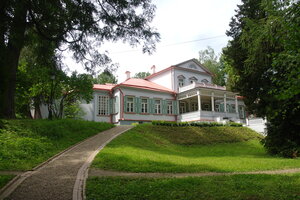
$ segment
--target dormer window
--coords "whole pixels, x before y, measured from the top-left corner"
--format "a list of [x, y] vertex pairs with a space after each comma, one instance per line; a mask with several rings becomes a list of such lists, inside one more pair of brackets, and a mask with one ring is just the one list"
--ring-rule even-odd
[[195, 83], [199, 80], [197, 78], [193, 76], [194, 77], [190, 77], [189, 80], [191, 84], [194, 83]]
[[176, 78], [178, 78], [178, 85], [179, 87], [183, 87], [184, 86], [184, 82], [185, 78], [183, 75], [180, 75]]
[[206, 79], [202, 79], [204, 80], [201, 80], [201, 82], [206, 84], [210, 82]]

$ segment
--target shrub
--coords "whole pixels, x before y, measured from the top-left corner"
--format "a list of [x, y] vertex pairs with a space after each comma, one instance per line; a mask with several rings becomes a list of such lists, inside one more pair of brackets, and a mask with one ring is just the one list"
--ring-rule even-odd
[[156, 120], [158, 121], [152, 121], [152, 124], [155, 125], [166, 126], [183, 127], [189, 126], [200, 127], [216, 127], [225, 126], [238, 127], [242, 127], [242, 124], [240, 123], [230, 122], [225, 124], [216, 122], [190, 122], [192, 123], [186, 122], [176, 122], [160, 121]]

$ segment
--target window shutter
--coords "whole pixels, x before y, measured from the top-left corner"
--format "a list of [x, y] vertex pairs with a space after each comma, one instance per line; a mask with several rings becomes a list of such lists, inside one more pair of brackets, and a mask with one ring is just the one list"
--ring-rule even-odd
[[115, 99], [115, 112], [117, 113], [121, 112], [119, 110], [119, 96], [116, 96]]
[[124, 107], [123, 105], [124, 109], [124, 112], [127, 112], [127, 96], [124, 96]]
[[149, 113], [153, 114], [154, 112], [154, 110], [153, 99], [149, 99]]
[[112, 108], [113, 106], [113, 99], [111, 98], [109, 98], [109, 114], [112, 114], [113, 110]]
[[167, 101], [166, 100], [162, 100], [162, 114], [167, 114]]
[[173, 102], [172, 100], [172, 105], [173, 109], [172, 113], [176, 115], [178, 114], [177, 111], [177, 102], [175, 99]]
[[140, 113], [140, 106], [141, 108], [140, 103], [140, 98], [139, 97], [135, 97], [134, 100], [134, 112], [136, 113]]

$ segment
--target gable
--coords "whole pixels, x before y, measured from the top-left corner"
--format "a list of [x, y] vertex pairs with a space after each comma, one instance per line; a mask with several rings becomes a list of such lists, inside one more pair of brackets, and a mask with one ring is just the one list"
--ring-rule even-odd
[[198, 71], [203, 73], [207, 73], [211, 75], [213, 74], [198, 61], [196, 59], [193, 59], [186, 61], [178, 64], [174, 66], [190, 70]]

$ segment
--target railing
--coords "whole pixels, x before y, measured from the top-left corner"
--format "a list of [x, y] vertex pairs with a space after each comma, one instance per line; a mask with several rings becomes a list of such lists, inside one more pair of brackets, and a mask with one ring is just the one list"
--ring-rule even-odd
[[220, 86], [214, 84], [204, 83], [197, 83], [193, 82], [192, 84], [185, 86], [179, 88], [179, 92], [183, 92], [197, 87], [208, 88], [222, 90], [226, 90], [226, 87]]

